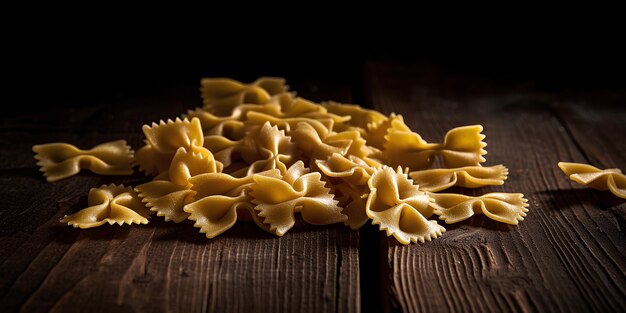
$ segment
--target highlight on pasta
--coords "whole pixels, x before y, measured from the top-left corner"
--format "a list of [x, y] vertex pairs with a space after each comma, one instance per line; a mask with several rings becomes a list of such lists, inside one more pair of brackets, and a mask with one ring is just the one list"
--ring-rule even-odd
[[[173, 119], [163, 120], [141, 127], [146, 141], [134, 153], [123, 140], [101, 144], [89, 150], [81, 150], [69, 144], [55, 143], [34, 146], [35, 156], [49, 182], [74, 176], [82, 169], [105, 175], [131, 175], [135, 166], [153, 180], [131, 188], [112, 184], [90, 189], [88, 208], [63, 218], [60, 222], [87, 229], [105, 224], [146, 224], [151, 214], [175, 223], [190, 220], [210, 239], [227, 231], [239, 221], [252, 221], [262, 229], [281, 237], [294, 227], [297, 217], [312, 225], [343, 223], [352, 229], [359, 229], [369, 221], [403, 244], [430, 241], [444, 235], [445, 229], [440, 223], [456, 223], [479, 213], [496, 221], [514, 225], [523, 220], [529, 210], [527, 200], [519, 193], [491, 193], [476, 197], [452, 193], [437, 193], [453, 186], [472, 188], [504, 184], [509, 172], [504, 165], [483, 167], [486, 143], [481, 124], [454, 128], [443, 135], [439, 143], [428, 142], [407, 126], [401, 115], [389, 115], [350, 104], [331, 102], [319, 104], [296, 96], [281, 78], [263, 77], [249, 84], [222, 78], [206, 78], [201, 81], [202, 106]], [[608, 188], [623, 188], [623, 178], [609, 176], [600, 180], [608, 182]], [[441, 163], [444, 168], [432, 168]]]

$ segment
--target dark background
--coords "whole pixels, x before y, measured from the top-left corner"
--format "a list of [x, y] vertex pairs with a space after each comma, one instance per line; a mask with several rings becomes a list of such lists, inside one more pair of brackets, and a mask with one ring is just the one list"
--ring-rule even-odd
[[167, 86], [198, 84], [200, 77], [230, 77], [244, 81], [251, 81], [260, 76], [283, 76], [293, 84], [309, 79], [360, 86], [364, 64], [378, 60], [426, 64], [456, 75], [478, 79], [493, 85], [522, 85], [540, 91], [623, 91], [626, 80], [625, 50], [619, 25], [598, 26], [588, 21], [575, 26], [564, 26], [554, 29], [532, 28], [532, 18], [526, 25], [521, 25], [514, 31], [503, 30], [496, 22], [482, 29], [465, 30], [462, 26], [450, 32], [436, 32], [416, 26], [406, 25], [397, 29], [371, 27], [367, 29], [351, 28], [336, 30], [331, 27], [291, 33], [289, 29], [262, 29], [224, 34], [221, 27], [214, 30], [189, 33], [166, 29], [108, 29], [77, 31], [80, 25], [49, 29], [45, 27], [31, 33], [6, 32], [3, 62], [5, 117], [42, 106], [90, 106], [90, 99], [113, 97], [120, 93], [150, 93]]

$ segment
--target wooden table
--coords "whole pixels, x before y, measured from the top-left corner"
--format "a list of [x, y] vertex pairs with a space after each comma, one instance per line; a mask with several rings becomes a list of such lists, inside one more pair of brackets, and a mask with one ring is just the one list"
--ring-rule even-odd
[[473, 195], [494, 191], [523, 192], [531, 204], [528, 218], [517, 227], [500, 224], [479, 216], [448, 227], [443, 237], [429, 243], [404, 246], [386, 237], [370, 224], [356, 232], [341, 225], [313, 227], [300, 224], [281, 239], [266, 234], [251, 223], [241, 223], [219, 237], [209, 240], [188, 222], [170, 224], [155, 217], [145, 226], [110, 226], [81, 230], [58, 224], [61, 216], [85, 207], [88, 189], [113, 182], [135, 185], [148, 180], [140, 174], [123, 177], [106, 177], [86, 173], [55, 183], [46, 183], [38, 171], [30, 149], [33, 144], [58, 141], [74, 143], [85, 148], [104, 141], [125, 138], [136, 148], [142, 143], [141, 124], [172, 117], [201, 104], [196, 85], [170, 86], [147, 91], [115, 90], [90, 100], [89, 105], [24, 109], [22, 113], [2, 121], [0, 136], [1, 199], [0, 214], [0, 312], [22, 311], [207, 312], [355, 312], [364, 311], [493, 312], [510, 311], [571, 312], [575, 311], [618, 312], [626, 309], [626, 221], [626, 203], [608, 193], [586, 189], [571, 183], [555, 164], [560, 161], [585, 162], [601, 167], [626, 168], [626, 102], [625, 93], [542, 92], [530, 85], [514, 86], [451, 74], [429, 66], [368, 62], [351, 82], [339, 83], [312, 79], [290, 82], [300, 95], [316, 101], [330, 100], [359, 103], [386, 113], [402, 113], [407, 124], [429, 141], [437, 141], [452, 127], [471, 124], [484, 124], [488, 145], [487, 165], [504, 164], [511, 170], [505, 186], [465, 191]]

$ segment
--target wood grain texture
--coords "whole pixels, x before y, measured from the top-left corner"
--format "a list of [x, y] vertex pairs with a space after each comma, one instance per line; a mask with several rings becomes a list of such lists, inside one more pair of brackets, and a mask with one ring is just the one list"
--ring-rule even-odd
[[[0, 212], [0, 311], [107, 312], [359, 312], [360, 308], [358, 233], [342, 225], [314, 227], [299, 223], [291, 232], [280, 238], [267, 234], [252, 223], [241, 223], [217, 238], [209, 240], [188, 221], [180, 224], [168, 223], [153, 215], [148, 225], [110, 226], [81, 230], [58, 224], [59, 219], [86, 206], [86, 196], [90, 188], [112, 182], [136, 185], [147, 180], [140, 174], [123, 177], [100, 176], [83, 172], [76, 177], [54, 183], [46, 183], [36, 167], [30, 148], [33, 144], [56, 141], [71, 142], [85, 148], [107, 140], [125, 138], [136, 148], [142, 143], [141, 125], [151, 121], [175, 116], [200, 104], [197, 87], [191, 86], [156, 92], [152, 95], [117, 96], [92, 106], [33, 110], [3, 121], [1, 127], [0, 195], [4, 204]], [[329, 87], [308, 82], [294, 88], [314, 99], [324, 100], [332, 98], [350, 101], [349, 89], [335, 86]]]
[[[484, 124], [488, 153], [486, 165], [505, 164], [511, 171], [506, 185], [475, 190], [455, 190], [474, 195], [495, 191], [523, 192], [531, 204], [528, 218], [517, 226], [502, 225], [480, 216], [455, 225], [446, 225], [447, 231], [443, 237], [427, 244], [403, 246], [391, 239], [385, 240], [387, 280], [381, 283], [388, 286], [392, 301], [387, 304], [387, 311], [418, 312], [498, 312], [503, 311], [566, 312], [621, 312], [626, 306], [626, 237], [623, 231], [626, 204], [607, 193], [575, 187], [555, 165], [562, 160], [585, 161], [586, 157], [606, 166], [624, 165], [624, 137], [626, 126], [623, 105], [608, 105], [599, 113], [591, 106], [572, 106], [552, 96], [527, 92], [523, 89], [492, 88], [495, 84], [459, 79], [453, 75], [437, 73], [428, 68], [373, 63], [367, 66], [365, 87], [368, 104], [386, 113], [394, 112], [403, 114], [408, 125], [429, 141], [438, 142], [449, 128], [471, 124]], [[575, 112], [564, 111], [564, 106]], [[560, 116], [557, 111], [567, 112]]]
[[148, 179], [140, 175], [111, 177], [86, 173], [55, 183], [47, 183], [37, 169], [30, 149], [33, 144], [57, 141], [73, 142], [83, 149], [104, 141], [125, 138], [136, 148], [142, 144], [141, 124], [176, 116], [186, 110], [201, 105], [197, 86], [143, 86], [99, 91], [90, 99], [85, 91], [69, 104], [59, 103], [58, 107], [34, 103], [14, 115], [5, 117], [0, 124], [0, 256], [0, 312], [76, 311], [157, 312], [344, 312], [374, 311], [431, 312], [621, 312], [626, 306], [626, 203], [605, 192], [586, 189], [569, 181], [556, 166], [558, 161], [587, 162], [599, 167], [619, 167], [626, 171], [626, 101], [623, 94], [539, 93], [526, 86], [507, 86], [498, 82], [469, 78], [432, 67], [387, 63], [370, 63], [367, 67], [354, 69], [352, 86], [336, 81], [288, 81], [301, 96], [315, 100], [356, 101], [387, 113], [403, 114], [408, 125], [432, 142], [439, 141], [449, 128], [471, 124], [484, 124], [488, 152], [486, 165], [505, 164], [511, 171], [506, 185], [475, 190], [453, 189], [473, 196], [493, 191], [524, 192], [531, 204], [528, 218], [517, 226], [502, 225], [479, 215], [459, 224], [449, 225], [443, 237], [426, 244], [401, 246], [369, 225], [357, 232], [340, 225], [313, 228], [300, 222], [283, 238], [272, 237], [250, 223], [241, 223], [219, 237], [209, 241], [188, 222], [173, 224], [154, 217], [147, 226], [106, 226], [82, 231], [58, 224], [60, 217], [85, 207], [89, 188], [112, 182], [136, 185]]

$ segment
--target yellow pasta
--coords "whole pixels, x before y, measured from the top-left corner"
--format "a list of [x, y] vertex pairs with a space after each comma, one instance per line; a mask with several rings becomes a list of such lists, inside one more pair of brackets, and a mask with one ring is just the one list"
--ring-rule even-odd
[[157, 180], [137, 186], [135, 189], [142, 200], [151, 211], [157, 213], [157, 216], [162, 216], [167, 221], [172, 221], [178, 224], [188, 218], [188, 214], [182, 210], [185, 205], [193, 201], [194, 192], [187, 187], [178, 185], [166, 180]]
[[219, 116], [226, 116], [230, 114], [236, 106], [243, 104], [264, 104], [270, 101], [271, 96], [285, 92], [289, 88], [285, 84], [285, 80], [281, 78], [263, 77], [250, 84], [243, 84], [234, 80], [225, 78], [206, 78], [201, 80], [201, 92], [205, 109]]
[[345, 182], [334, 185], [335, 191], [339, 196], [337, 198], [339, 206], [343, 208], [342, 214], [347, 215], [347, 220], [343, 223], [355, 231], [366, 224], [369, 219], [366, 210], [366, 204], [369, 193], [369, 189], [367, 185], [355, 185]]
[[258, 112], [274, 116], [275, 117], [286, 118], [295, 117], [322, 120], [320, 119], [330, 119], [337, 123], [341, 123], [349, 121], [351, 117], [347, 115], [339, 115], [328, 112], [326, 108], [318, 104], [299, 97], [294, 97], [292, 93], [281, 93], [283, 94], [274, 95], [266, 105], [273, 105], [277, 104], [280, 105], [280, 111], [278, 114], [271, 112], [264, 112], [260, 110], [255, 110]]
[[365, 109], [357, 105], [347, 104], [342, 104], [334, 101], [330, 101], [322, 105], [331, 113], [343, 116], [349, 116], [352, 118], [347, 122], [350, 126], [357, 127], [362, 129], [366, 129], [368, 124], [375, 123], [379, 123], [383, 121], [387, 120], [387, 117], [377, 111]]
[[240, 155], [239, 151], [241, 147], [241, 140], [234, 141], [222, 136], [212, 135], [210, 136], [205, 136], [204, 147], [212, 152], [216, 160], [222, 163], [225, 168], [229, 167], [233, 162], [242, 159], [238, 156]]
[[211, 152], [203, 148], [195, 148], [198, 152], [180, 147], [172, 160], [169, 170], [156, 177], [154, 181], [140, 185], [135, 188], [142, 200], [150, 210], [157, 213], [157, 216], [163, 216], [166, 221], [182, 222], [189, 217], [188, 213], [184, 211], [184, 206], [194, 200], [195, 192], [189, 188], [191, 187], [189, 181], [191, 178], [204, 173], [210, 173], [221, 172], [223, 166], [214, 159]]
[[[503, 165], [481, 167], [486, 153], [482, 126], [476, 125], [454, 128], [446, 134], [442, 143], [429, 143], [405, 124], [402, 116], [393, 114], [389, 116], [354, 105], [331, 102], [320, 104], [295, 96], [281, 78], [263, 77], [249, 84], [223, 78], [203, 79], [200, 84], [204, 107], [188, 111], [183, 117], [142, 126], [146, 142], [134, 155], [124, 141], [105, 143], [85, 152], [65, 143], [33, 146], [45, 176], [52, 181], [73, 175], [83, 168], [102, 174], [131, 174], [134, 162], [154, 180], [132, 188], [112, 185], [91, 189], [89, 196], [89, 207], [61, 220], [75, 227], [89, 228], [109, 223], [147, 223], [148, 214], [153, 212], [169, 221], [178, 223], [189, 219], [209, 239], [228, 231], [239, 221], [252, 221], [269, 233], [283, 237], [295, 224], [298, 217], [312, 225], [324, 225], [342, 222], [352, 229], [358, 229], [369, 221], [403, 244], [431, 241], [446, 231], [436, 220], [429, 220], [435, 215], [447, 223], [459, 222], [479, 213], [508, 224], [516, 224], [526, 216], [528, 205], [522, 194], [492, 193], [478, 197], [433, 193], [454, 186], [476, 188], [489, 185], [502, 185], [509, 174]], [[618, 195], [624, 192], [624, 175], [617, 170], [601, 170], [587, 166], [559, 163], [561, 167], [572, 179], [600, 189], [610, 189]], [[445, 168], [432, 169], [435, 158], [441, 158]]]
[[314, 225], [326, 225], [346, 221], [348, 217], [341, 213], [342, 208], [338, 206], [329, 189], [325, 187], [319, 173], [307, 170], [301, 160], [293, 165], [279, 178], [256, 174], [253, 178], [255, 182], [252, 186], [253, 203], [256, 204], [255, 209], [262, 218], [264, 223], [270, 225], [270, 231], [281, 237], [295, 224], [295, 213], [300, 212], [303, 219], [307, 222]]
[[335, 153], [325, 160], [317, 160], [316, 163], [321, 172], [330, 177], [340, 178], [349, 184], [357, 186], [362, 185], [366, 185], [374, 171], [374, 167], [369, 164], [364, 160], [354, 156], [345, 157], [337, 153]]
[[[196, 176], [190, 179], [195, 196], [197, 200], [184, 206], [184, 211], [190, 214], [189, 219], [195, 221], [194, 226], [200, 228], [200, 232], [205, 234], [208, 238], [213, 238], [231, 228], [238, 219], [242, 212], [246, 212], [259, 227], [269, 232], [269, 226], [263, 223], [254, 209], [249, 192], [254, 182], [253, 177], [250, 175], [243, 178], [235, 178], [229, 175], [221, 173], [210, 173]], [[276, 169], [257, 174], [271, 177], [280, 178], [280, 171]]]
[[275, 126], [271, 126], [269, 122], [265, 122], [261, 128], [250, 131], [248, 135], [242, 140], [240, 149], [239, 149], [242, 159], [250, 165], [249, 174], [257, 173], [263, 171], [271, 169], [278, 168], [282, 173], [286, 172], [287, 168], [296, 161], [296, 153], [295, 144], [292, 143], [290, 137], [285, 135], [284, 131], [280, 130]]
[[300, 122], [295, 129], [291, 131], [291, 135], [296, 145], [308, 158], [316, 160], [321, 159], [325, 159], [334, 153], [338, 153], [342, 155], [346, 154], [353, 143], [352, 139], [341, 139], [333, 140], [333, 138], [329, 138], [328, 133], [319, 134], [310, 123]]
[[186, 186], [190, 178], [200, 174], [207, 173], [222, 172], [222, 165], [214, 159], [212, 153], [208, 150], [202, 148], [198, 148], [194, 150], [187, 151], [184, 147], [179, 148], [172, 161], [169, 170], [169, 180], [181, 186]]
[[218, 117], [200, 108], [196, 108], [195, 110], [189, 110], [184, 116], [187, 118], [198, 118], [201, 124], [204, 136], [209, 135], [223, 136], [230, 139], [237, 140], [243, 138], [245, 131], [244, 122], [237, 118], [225, 117]]
[[372, 219], [372, 224], [379, 225], [381, 231], [386, 231], [388, 237], [393, 235], [399, 242], [405, 244], [429, 241], [439, 237], [445, 232], [445, 228], [439, 225], [433, 220], [427, 220], [434, 214], [434, 210], [430, 205], [430, 197], [418, 189], [400, 168], [395, 171], [386, 165], [375, 170], [368, 183], [370, 191], [366, 206], [367, 216]]
[[408, 167], [413, 170], [417, 170], [430, 167], [434, 161], [433, 157], [437, 155], [441, 156], [446, 167], [453, 168], [467, 166], [476, 166], [487, 160], [482, 156], [487, 153], [483, 148], [487, 145], [482, 140], [486, 137], [481, 133], [483, 129], [480, 125], [467, 126], [455, 128], [449, 131], [445, 136], [443, 143], [429, 143], [422, 139], [420, 135], [411, 131], [404, 123], [402, 116], [398, 115], [391, 121], [391, 125], [385, 137], [386, 141], [384, 145], [384, 155], [389, 165]]
[[476, 214], [483, 214], [492, 219], [500, 222], [515, 225], [522, 221], [527, 214], [528, 200], [524, 198], [524, 195], [519, 193], [491, 193], [477, 197], [467, 196], [459, 194], [443, 194], [429, 193], [429, 195], [434, 201], [431, 205], [435, 210], [435, 214], [439, 215], [439, 218], [449, 224], [456, 223], [467, 219]]
[[189, 148], [193, 146], [200, 147], [202, 146], [204, 137], [199, 119], [195, 118], [191, 120], [187, 119], [182, 120], [178, 118], [174, 121], [170, 120], [166, 122], [162, 121], [158, 124], [154, 122], [151, 126], [143, 125], [142, 129], [148, 143], [157, 151], [164, 154], [173, 154], [181, 147]]
[[572, 180], [582, 185], [584, 185], [594, 189], [603, 190], [610, 190], [615, 196], [626, 199], [626, 175], [623, 174], [620, 169], [615, 168], [602, 170], [587, 164], [562, 162], [559, 162], [558, 165], [563, 172]]
[[410, 172], [409, 175], [413, 180], [415, 184], [419, 185], [420, 189], [424, 191], [435, 192], [443, 190], [454, 186], [458, 186], [468, 188], [477, 188], [490, 185], [503, 185], [508, 176], [508, 169], [502, 165], [490, 166], [492, 167], [471, 166], [458, 168], [442, 169], [434, 169]]
[[133, 163], [133, 152], [124, 139], [115, 141], [100, 144], [88, 150], [82, 150], [72, 145], [65, 143], [52, 143], [33, 146], [32, 150], [36, 153], [35, 158], [48, 182], [54, 182], [77, 174], [82, 169], [86, 169], [98, 174], [105, 175], [129, 175], [133, 173], [132, 167]]
[[166, 122], [162, 121], [158, 124], [154, 123], [150, 126], [144, 125], [142, 129], [146, 138], [146, 144], [136, 152], [135, 158], [141, 169], [150, 175], [157, 175], [168, 170], [172, 159], [179, 148], [183, 147], [191, 151], [203, 146], [204, 138], [200, 122], [198, 118], [193, 118], [191, 121], [187, 119], [180, 120], [178, 117], [175, 121], [169, 120]]
[[291, 135], [291, 130], [297, 128], [298, 123], [309, 123], [322, 138], [326, 137], [332, 130], [335, 122], [330, 118], [320, 119], [315, 119], [299, 117], [290, 117], [284, 118], [274, 117], [266, 114], [250, 111], [248, 115], [247, 125], [251, 127], [260, 127], [268, 121], [273, 126], [277, 126], [280, 130], [284, 130], [287, 135]]
[[110, 185], [103, 185], [99, 188], [92, 188], [89, 193], [88, 202], [89, 207], [69, 216], [67, 215], [61, 219], [61, 223], [65, 223], [76, 228], [93, 228], [107, 223], [112, 225], [116, 224], [120, 225], [125, 224], [148, 224], [149, 212], [140, 199], [137, 194], [132, 188], [119, 185], [112, 184]]
[[369, 156], [373, 151], [373, 150], [366, 146], [366, 142], [358, 131], [351, 130], [348, 130], [337, 133], [330, 134], [324, 138], [324, 142], [333, 142], [346, 141], [351, 143], [345, 154], [355, 156], [361, 158], [365, 158]]

